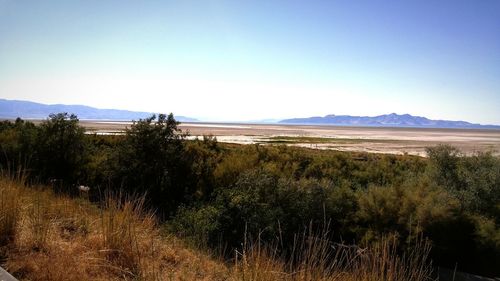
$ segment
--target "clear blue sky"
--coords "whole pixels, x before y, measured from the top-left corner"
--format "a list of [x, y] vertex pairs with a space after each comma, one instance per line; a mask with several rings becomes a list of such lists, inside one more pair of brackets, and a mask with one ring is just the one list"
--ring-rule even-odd
[[120, 0], [44, 1], [0, 0], [0, 98], [31, 100], [46, 103], [84, 104], [98, 107], [167, 112], [210, 120], [252, 120], [264, 118], [304, 117], [331, 114], [374, 115], [395, 112], [436, 118], [500, 124], [500, 0], [495, 0], [335, 1], [271, 1], [215, 1], [134, 1]]

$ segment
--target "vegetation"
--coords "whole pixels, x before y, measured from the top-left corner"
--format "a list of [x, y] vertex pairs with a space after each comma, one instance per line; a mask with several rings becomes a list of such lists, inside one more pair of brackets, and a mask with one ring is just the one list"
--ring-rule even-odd
[[[78, 185], [91, 186], [88, 198], [97, 205], [101, 227], [103, 258], [127, 278], [157, 271], [143, 268], [142, 252], [148, 237], [161, 237], [158, 227], [206, 251], [220, 253], [229, 264], [223, 266], [235, 280], [332, 280], [340, 272], [355, 274], [344, 280], [424, 280], [429, 274], [425, 257], [430, 245], [429, 257], [437, 265], [489, 276], [499, 276], [500, 248], [500, 159], [489, 153], [478, 153], [467, 156], [451, 146], [443, 145], [427, 149], [429, 158], [316, 150], [275, 145], [224, 145], [209, 137], [192, 141], [186, 140], [173, 116], [160, 115], [135, 122], [124, 135], [108, 136], [85, 134], [76, 117], [66, 114], [56, 114], [38, 126], [19, 119], [14, 122], [4, 121], [0, 123], [1, 169], [12, 177], [15, 171], [26, 170], [28, 186], [36, 183], [48, 185], [61, 196], [78, 196]], [[28, 205], [33, 218], [26, 220], [30, 230], [32, 248], [42, 252], [52, 232], [54, 220], [50, 215], [52, 197], [43, 196]], [[3, 244], [13, 244], [15, 230], [25, 225], [18, 225], [17, 214], [11, 207], [2, 205], [1, 233], [5, 233]], [[367, 255], [354, 255], [348, 262], [336, 264], [339, 255], [347, 258], [354, 254], [347, 247], [337, 253], [339, 245], [357, 245]], [[421, 277], [373, 275], [379, 269], [384, 274], [385, 266], [391, 266], [391, 273], [405, 269]], [[91, 219], [79, 219], [77, 229], [88, 235], [96, 228]], [[311, 247], [320, 254], [317, 260], [309, 261]], [[383, 264], [378, 264], [380, 256], [388, 257]], [[116, 194], [108, 199], [102, 194]], [[156, 211], [154, 216], [143, 209]], [[127, 226], [129, 221], [139, 228]]]
[[107, 171], [108, 182], [119, 183], [119, 187], [129, 193], [148, 194], [154, 206], [159, 207], [163, 212], [172, 213], [178, 205], [184, 202], [190, 178], [188, 165], [182, 153], [185, 149], [182, 135], [172, 114], [168, 116], [160, 114], [156, 120], [156, 115], [134, 123], [131, 128], [126, 131], [125, 136], [105, 162], [106, 166], [101, 169]]
[[220, 280], [219, 276], [228, 276], [228, 270], [224, 264], [213, 260], [207, 255], [186, 248], [177, 238], [162, 236], [153, 216], [141, 207], [142, 199], [126, 198], [115, 195], [106, 196], [100, 204], [96, 205], [83, 198], [73, 198], [53, 192], [50, 187], [38, 186], [26, 186], [21, 182], [3, 176], [0, 180], [0, 192], [10, 196], [18, 196], [19, 206], [17, 214], [10, 214], [16, 227], [12, 228], [8, 225], [2, 224], [1, 240], [10, 242], [1, 246], [3, 261], [1, 265], [20, 280], [179, 280], [193, 280], [197, 279]]
[[192, 250], [177, 238], [162, 234], [154, 216], [143, 208], [143, 198], [134, 198], [113, 194], [107, 194], [97, 206], [83, 197], [71, 198], [66, 195], [56, 194], [48, 187], [38, 186], [27, 187], [21, 182], [4, 176], [0, 180], [0, 192], [18, 197], [18, 212], [11, 217], [16, 227], [1, 225], [2, 229], [13, 230], [9, 232], [2, 231], [0, 239], [10, 242], [1, 246], [5, 260], [2, 265], [20, 280], [226, 280], [294, 280], [395, 280], [427, 280], [431, 270], [426, 260], [428, 245], [422, 242], [415, 245], [422, 246], [404, 258], [395, 254], [395, 239], [388, 238], [371, 248], [361, 249], [356, 247], [332, 243], [323, 237], [306, 234], [297, 239], [297, 251], [293, 258], [286, 260], [277, 255], [277, 248], [258, 241], [246, 243], [242, 251], [235, 252], [233, 263], [225, 263], [199, 251]]

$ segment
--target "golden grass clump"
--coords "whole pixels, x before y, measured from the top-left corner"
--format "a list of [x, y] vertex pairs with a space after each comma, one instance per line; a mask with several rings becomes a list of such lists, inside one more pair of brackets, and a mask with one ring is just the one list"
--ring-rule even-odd
[[123, 273], [132, 276], [141, 276], [141, 258], [148, 254], [148, 251], [154, 250], [154, 237], [158, 236], [157, 229], [153, 214], [144, 212], [144, 197], [136, 198], [127, 198], [120, 194], [106, 194], [104, 201], [104, 207], [101, 211], [101, 217], [103, 249], [101, 251], [105, 253], [106, 259], [123, 271]]
[[35, 196], [30, 198], [31, 200], [27, 206], [28, 212], [26, 217], [27, 223], [30, 229], [30, 241], [34, 250], [40, 250], [45, 248], [47, 244], [47, 241], [51, 223], [50, 209], [51, 203], [49, 202], [50, 198], [47, 198], [47, 194], [40, 192]]
[[16, 234], [16, 230], [19, 223], [20, 215], [21, 202], [20, 201], [20, 189], [16, 186], [15, 186], [13, 181], [7, 180], [3, 178], [0, 178], [0, 247], [5, 246], [12, 242], [14, 239]]

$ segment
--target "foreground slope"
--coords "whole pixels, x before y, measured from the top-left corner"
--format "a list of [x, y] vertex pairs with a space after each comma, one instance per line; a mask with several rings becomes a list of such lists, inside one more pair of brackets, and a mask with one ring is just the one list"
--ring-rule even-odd
[[[7, 260], [2, 266], [19, 280], [106, 280], [129, 279], [152, 280], [223, 280], [228, 276], [228, 270], [226, 266], [210, 258], [206, 255], [189, 249], [179, 240], [173, 237], [162, 235], [152, 216], [139, 210], [140, 201], [130, 201], [121, 205], [110, 199], [106, 203], [106, 210], [101, 209], [82, 198], [74, 199], [63, 196], [57, 196], [43, 187], [28, 188], [10, 180], [0, 179], [0, 187], [3, 203], [0, 209], [3, 219], [1, 223], [3, 238], [2, 254]], [[5, 230], [9, 228], [5, 221], [10, 221], [14, 229], [7, 236]], [[5, 200], [11, 201], [6, 206]]]

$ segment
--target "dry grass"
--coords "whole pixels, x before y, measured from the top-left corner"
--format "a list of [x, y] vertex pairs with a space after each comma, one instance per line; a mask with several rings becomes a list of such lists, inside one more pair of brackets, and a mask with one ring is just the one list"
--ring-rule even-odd
[[13, 185], [13, 182], [8, 180], [0, 179], [0, 242], [0, 246], [5, 246], [9, 244], [13, 241], [15, 237], [20, 215], [20, 208], [21, 204], [19, 195], [20, 191], [17, 187]]
[[143, 209], [144, 198], [129, 198], [119, 195], [106, 195], [101, 207], [91, 204], [87, 200], [57, 196], [43, 187], [26, 187], [19, 181], [0, 178], [0, 223], [3, 254], [6, 260], [3, 266], [20, 280], [249, 280], [285, 280], [310, 281], [314, 280], [377, 281], [428, 280], [429, 268], [425, 259], [429, 249], [426, 243], [419, 243], [405, 256], [398, 256], [395, 251], [396, 240], [391, 238], [370, 249], [363, 249], [332, 244], [320, 236], [306, 235], [299, 236], [293, 251], [286, 260], [278, 255], [277, 248], [259, 243], [245, 243], [244, 251], [238, 252], [231, 265], [215, 260], [208, 255], [185, 246], [183, 242], [175, 237], [162, 235], [153, 215]]
[[0, 215], [9, 219], [0, 221], [2, 229], [1, 238], [8, 237], [4, 251], [6, 262], [2, 265], [19, 280], [226, 280], [229, 272], [226, 266], [209, 258], [208, 255], [188, 249], [182, 242], [174, 237], [166, 237], [161, 235], [152, 215], [142, 210], [143, 199], [129, 199], [117, 196], [107, 196], [101, 209], [83, 199], [76, 199], [55, 195], [44, 187], [25, 188], [21, 183], [3, 178], [0, 182], [0, 193], [8, 204], [0, 205]]
[[431, 277], [432, 273], [430, 264], [427, 260], [430, 249], [429, 243], [423, 240], [415, 241], [414, 245], [403, 255], [398, 255], [396, 250], [397, 240], [395, 236], [385, 238], [379, 243], [374, 245], [370, 248], [361, 248], [357, 246], [349, 246], [341, 244], [334, 244], [325, 239], [326, 234], [316, 235], [304, 235], [297, 237], [293, 252], [286, 259], [279, 255], [278, 246], [266, 246], [259, 242], [246, 245], [242, 253], [237, 252], [233, 274], [234, 280], [257, 281], [272, 280], [295, 281], [395, 281], [405, 281], [409, 280], [416, 281], [433, 280]]
[[156, 236], [154, 217], [149, 214], [143, 214], [143, 208], [144, 198], [136, 198], [128, 199], [119, 194], [118, 195], [108, 194], [104, 200], [104, 207], [101, 211], [101, 218], [103, 241], [102, 250], [105, 254], [107, 260], [126, 274], [132, 276], [141, 276], [141, 257], [144, 256], [146, 248], [141, 247], [141, 242]]

